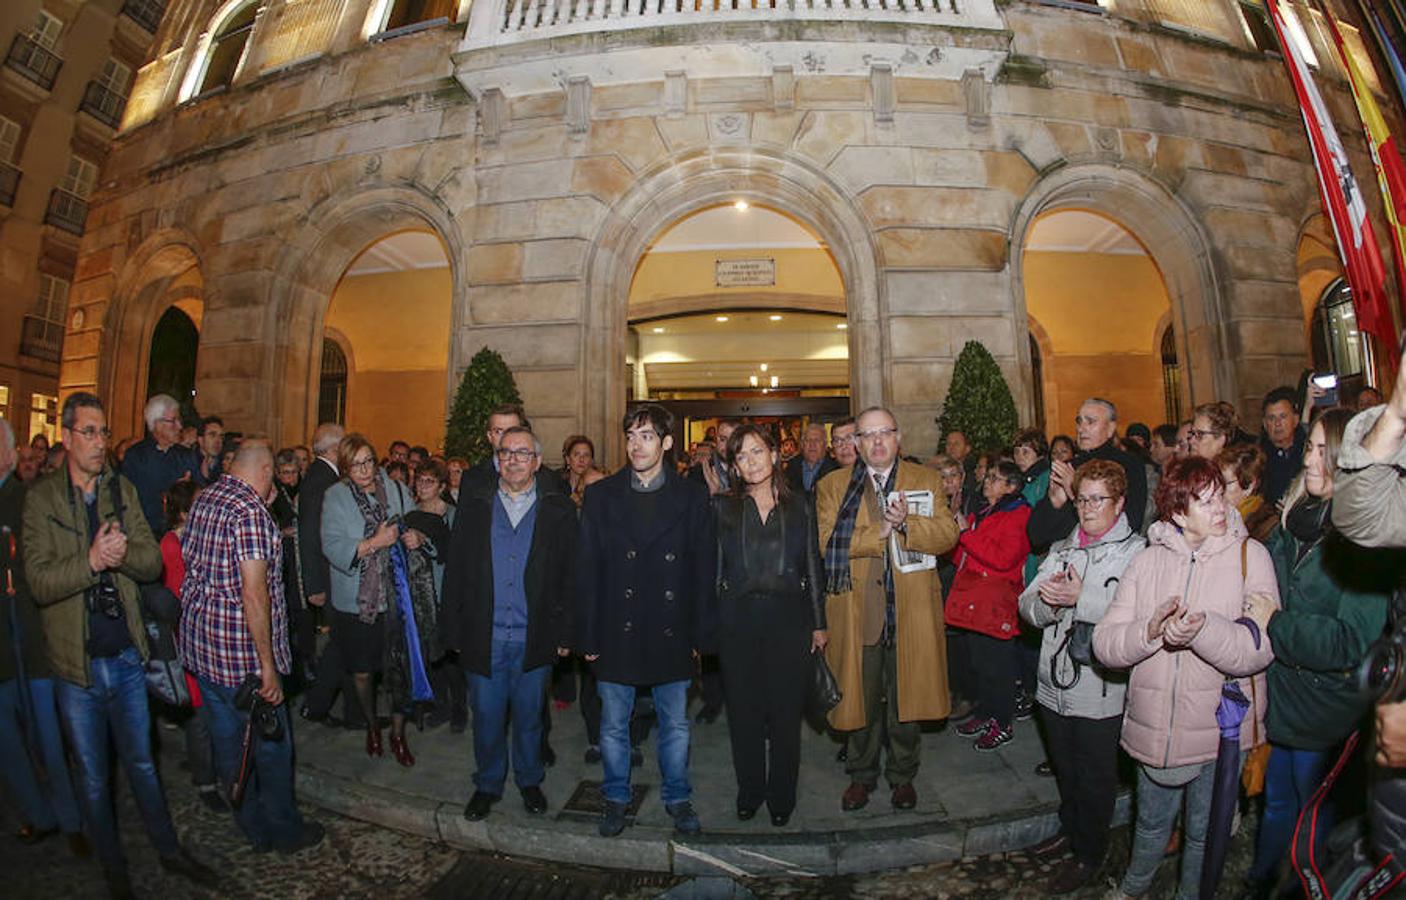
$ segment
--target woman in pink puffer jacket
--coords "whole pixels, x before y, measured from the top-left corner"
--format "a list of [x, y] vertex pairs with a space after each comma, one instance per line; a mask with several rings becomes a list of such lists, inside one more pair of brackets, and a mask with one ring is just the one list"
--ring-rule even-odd
[[[1225, 679], [1240, 677], [1245, 695], [1259, 697], [1253, 714], [1262, 721], [1266, 694], [1263, 671], [1274, 657], [1268, 639], [1243, 617], [1248, 596], [1266, 594], [1277, 604], [1277, 583], [1268, 551], [1249, 536], [1238, 514], [1225, 503], [1221, 473], [1212, 461], [1192, 457], [1171, 464], [1163, 475], [1156, 496], [1159, 519], [1148, 532], [1148, 548], [1135, 556], [1125, 571], [1113, 603], [1094, 631], [1094, 654], [1106, 667], [1131, 669], [1120, 745], [1138, 762], [1137, 819], [1131, 860], [1121, 886], [1123, 894], [1137, 898], [1149, 888], [1185, 794], [1186, 812], [1178, 898], [1195, 898], [1198, 893], [1220, 733], [1215, 717]], [[1249, 750], [1255, 730], [1245, 726], [1241, 732], [1242, 750]]]

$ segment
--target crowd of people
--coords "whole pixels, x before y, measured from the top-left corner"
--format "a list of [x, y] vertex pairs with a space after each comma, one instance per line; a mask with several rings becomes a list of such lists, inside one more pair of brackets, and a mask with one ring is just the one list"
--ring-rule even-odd
[[[1135, 767], [1136, 823], [1121, 895], [1144, 895], [1169, 846], [1180, 848], [1179, 898], [1199, 893], [1223, 733], [1216, 712], [1230, 693], [1247, 701], [1241, 758], [1267, 753], [1263, 809], [1246, 897], [1274, 897], [1299, 814], [1373, 704], [1358, 688], [1356, 670], [1385, 630], [1404, 567], [1383, 545], [1406, 543], [1402, 437], [1406, 432], [1406, 368], [1390, 400], [1355, 413], [1314, 392], [1278, 387], [1263, 398], [1258, 435], [1247, 433], [1231, 403], [1203, 403], [1186, 422], [1121, 427], [1114, 403], [1091, 397], [1079, 407], [1072, 436], [1025, 429], [1007, 447], [977, 448], [958, 430], [927, 460], [907, 455], [896, 417], [880, 406], [834, 423], [788, 428], [724, 417], [686, 453], [674, 454], [676, 423], [667, 408], [641, 403], [622, 422], [625, 464], [607, 473], [586, 434], [568, 438], [554, 467], [520, 405], [496, 408], [485, 423], [490, 455], [473, 465], [395, 440], [382, 455], [367, 437], [324, 422], [302, 448], [229, 432], [217, 416], [186, 426], [174, 399], [158, 394], [145, 407], [146, 437], [113, 446], [100, 399], [76, 392], [62, 404], [62, 444], [21, 447], [0, 421], [0, 522], [12, 538], [4, 558], [14, 588], [0, 653], [0, 771], [21, 806], [27, 843], [63, 832], [76, 856], [96, 855], [115, 898], [132, 894], [113, 810], [109, 735], [163, 866], [207, 886], [218, 877], [179, 844], [152, 758], [152, 712], [184, 727], [191, 774], [211, 810], [230, 811], [252, 848], [294, 853], [321, 842], [323, 827], [300, 815], [294, 796], [291, 734], [296, 720], [365, 731], [365, 753], [415, 766], [410, 727], [471, 730], [476, 769], [465, 818], [483, 820], [502, 799], [510, 772], [528, 814], [545, 813], [552, 714], [577, 701], [588, 736], [585, 763], [602, 767], [600, 835], [616, 836], [630, 825], [631, 777], [655, 728], [662, 803], [680, 834], [700, 832], [689, 774], [690, 727], [726, 716], [734, 766], [736, 818], [786, 825], [795, 813], [802, 732], [819, 656], [840, 690], [823, 717], [850, 782], [837, 801], [845, 812], [864, 808], [884, 778], [895, 810], [915, 808], [923, 724], [937, 722], [981, 753], [1001, 748], [1030, 720], [1060, 794], [1059, 831], [1031, 850], [1060, 863], [1046, 889], [1060, 895], [1087, 885], [1104, 867], [1123, 753]], [[1391, 703], [1377, 708], [1382, 771], [1406, 764], [1406, 713]]]

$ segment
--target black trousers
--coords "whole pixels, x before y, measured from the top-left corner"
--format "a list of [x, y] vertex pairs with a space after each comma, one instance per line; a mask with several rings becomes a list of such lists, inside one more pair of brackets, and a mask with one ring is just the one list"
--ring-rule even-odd
[[1002, 640], [975, 632], [967, 632], [965, 636], [969, 650], [971, 671], [973, 678], [971, 686], [976, 704], [976, 714], [985, 719], [995, 719], [1004, 730], [1010, 728], [1013, 722], [1018, 664], [1017, 651], [1012, 640]]
[[1097, 866], [1102, 863], [1107, 849], [1109, 829], [1114, 809], [1117, 784], [1117, 761], [1122, 715], [1099, 720], [1061, 715], [1043, 706], [1038, 707], [1045, 728], [1049, 758], [1054, 769], [1061, 800], [1059, 812], [1062, 832], [1069, 836], [1074, 857], [1086, 865]]
[[450, 718], [467, 715], [467, 676], [460, 664], [458, 654], [451, 651], [432, 664], [429, 675], [435, 698], [435, 706], [439, 715]]
[[976, 697], [975, 678], [972, 671], [972, 666], [969, 637], [972, 633], [956, 627], [948, 627], [946, 634], [948, 657], [949, 688], [952, 694], [966, 701], [974, 702]]
[[351, 675], [347, 673], [336, 641], [328, 640], [316, 669], [315, 682], [306, 694], [305, 705], [312, 716], [318, 718], [329, 714], [340, 690], [343, 700], [343, 719], [349, 726], [366, 727], [365, 719], [357, 699]]
[[[754, 615], [739, 618], [739, 625], [721, 635], [719, 657], [735, 773], [738, 784], [737, 804], [757, 809], [765, 801], [772, 815], [789, 815], [795, 808], [800, 754], [800, 743], [811, 632], [806, 624], [789, 611], [757, 609]], [[777, 598], [757, 599], [758, 606], [778, 603]]]
[[721, 661], [718, 655], [706, 654], [699, 657], [699, 695], [704, 707], [715, 709], [721, 709], [724, 704], [726, 693], [723, 678], [720, 672]]

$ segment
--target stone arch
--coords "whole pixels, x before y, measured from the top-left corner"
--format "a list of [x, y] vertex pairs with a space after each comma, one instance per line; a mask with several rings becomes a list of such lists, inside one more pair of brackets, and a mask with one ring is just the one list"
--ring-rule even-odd
[[[1225, 349], [1219, 286], [1210, 251], [1210, 242], [1201, 223], [1179, 199], [1154, 179], [1129, 169], [1097, 164], [1081, 164], [1060, 169], [1035, 182], [1016, 211], [1010, 231], [1012, 302], [1018, 319], [1026, 316], [1024, 255], [1029, 229], [1039, 215], [1061, 209], [1079, 209], [1098, 213], [1122, 225], [1144, 245], [1160, 272], [1170, 301], [1179, 357], [1184, 367], [1184, 392], [1192, 404], [1236, 395], [1233, 363]], [[1029, 368], [1028, 349], [1020, 346], [1021, 366], [1027, 381]], [[1032, 396], [1027, 383], [1024, 397]]]
[[106, 409], [109, 426], [118, 436], [133, 435], [141, 438], [144, 428], [142, 416], [148, 379], [149, 347], [156, 324], [168, 307], [192, 300], [208, 303], [203, 252], [194, 236], [181, 228], [159, 230], [142, 243], [122, 267], [112, 301], [105, 312], [99, 356], [97, 384]]
[[271, 301], [267, 307], [267, 333], [273, 336], [273, 350], [267, 357], [263, 383], [265, 408], [270, 409], [269, 430], [286, 442], [301, 443], [315, 426], [324, 322], [330, 298], [348, 266], [363, 250], [387, 234], [407, 230], [430, 230], [441, 240], [450, 267], [452, 284], [447, 376], [451, 398], [457, 370], [457, 335], [467, 308], [467, 289], [463, 271], [464, 244], [455, 218], [438, 197], [418, 185], [358, 186], [331, 194], [305, 214], [287, 239], [275, 268]]
[[798, 159], [760, 148], [733, 149], [697, 148], [665, 158], [643, 171], [623, 196], [614, 201], [599, 230], [587, 264], [588, 298], [582, 326], [582, 395], [578, 413], [585, 432], [602, 438], [604, 458], [619, 459], [620, 440], [618, 423], [624, 414], [626, 306], [633, 270], [652, 239], [671, 224], [698, 210], [740, 200], [778, 210], [807, 225], [824, 239], [842, 276], [847, 304], [851, 403], [854, 408], [883, 403], [889, 397], [887, 355], [881, 320], [883, 290], [871, 231], [845, 191], [823, 172]]

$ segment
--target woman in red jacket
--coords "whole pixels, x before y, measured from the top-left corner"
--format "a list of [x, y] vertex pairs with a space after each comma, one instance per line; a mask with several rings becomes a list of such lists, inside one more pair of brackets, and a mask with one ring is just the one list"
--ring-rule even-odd
[[1025, 531], [1032, 509], [1020, 493], [1025, 480], [1017, 464], [1004, 458], [989, 468], [981, 485], [986, 506], [969, 517], [959, 539], [956, 557], [957, 573], [945, 606], [946, 624], [969, 632], [971, 679], [978, 695], [972, 716], [955, 729], [960, 736], [975, 737], [974, 748], [980, 751], [991, 751], [1011, 740], [1019, 664], [1012, 640], [1018, 633], [1018, 599], [1023, 586], [1023, 566], [1031, 547]]

